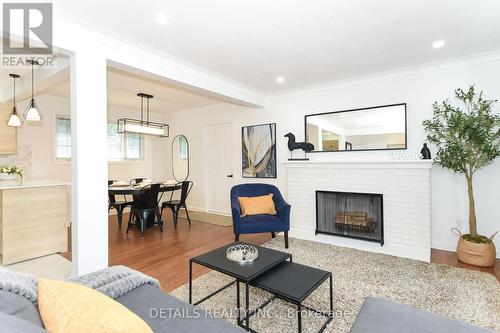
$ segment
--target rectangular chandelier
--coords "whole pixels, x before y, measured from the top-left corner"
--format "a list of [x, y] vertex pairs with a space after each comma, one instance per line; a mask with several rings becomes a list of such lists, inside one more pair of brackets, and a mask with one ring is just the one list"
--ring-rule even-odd
[[118, 119], [117, 128], [118, 133], [130, 133], [143, 134], [157, 136], [164, 138], [169, 136], [169, 126], [166, 124], [151, 122], [141, 121], [136, 119], [126, 118]]
[[[140, 120], [137, 119], [125, 118], [118, 119], [117, 125], [117, 129], [118, 133], [129, 133], [142, 134], [156, 136], [163, 138], [169, 136], [169, 126], [166, 124], [154, 122], [149, 121], [149, 115], [150, 111], [149, 106], [149, 101], [154, 97], [148, 94], [142, 93], [138, 93], [137, 96], [140, 97]], [[144, 99], [146, 99], [146, 120], [144, 120]]]

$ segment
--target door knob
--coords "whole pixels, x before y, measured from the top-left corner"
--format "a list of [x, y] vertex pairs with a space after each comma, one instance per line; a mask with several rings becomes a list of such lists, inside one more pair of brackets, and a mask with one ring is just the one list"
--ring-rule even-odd
[[233, 178], [233, 174], [230, 174], [226, 176], [229, 178]]

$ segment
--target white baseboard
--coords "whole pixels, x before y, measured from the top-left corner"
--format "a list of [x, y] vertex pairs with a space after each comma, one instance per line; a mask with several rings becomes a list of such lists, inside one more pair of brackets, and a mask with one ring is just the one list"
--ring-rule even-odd
[[189, 211], [203, 212], [206, 213], [216, 214], [225, 216], [229, 216], [230, 218], [231, 214], [230, 213], [212, 212], [211, 212], [204, 208], [200, 207], [195, 207], [189, 206]]
[[208, 211], [204, 208], [203, 207], [189, 206], [189, 211], [203, 212], [207, 212]]
[[440, 243], [432, 243], [432, 248], [440, 250], [450, 251], [452, 252], [456, 252], [457, 243], [453, 244], [449, 243], [450, 244]]

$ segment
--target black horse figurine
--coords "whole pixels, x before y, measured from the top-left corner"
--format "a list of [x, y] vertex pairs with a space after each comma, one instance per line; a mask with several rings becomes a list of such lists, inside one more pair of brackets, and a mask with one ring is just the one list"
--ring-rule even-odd
[[[310, 143], [306, 142], [296, 142], [295, 139], [295, 135], [291, 133], [287, 133], [284, 137], [288, 137], [288, 148], [291, 154], [291, 158], [288, 160], [294, 160], [293, 157], [293, 150], [300, 149], [304, 151], [304, 154], [310, 151], [314, 150], [314, 145]], [[298, 159], [301, 160], [306, 160], [308, 159], [304, 157], [303, 159]]]

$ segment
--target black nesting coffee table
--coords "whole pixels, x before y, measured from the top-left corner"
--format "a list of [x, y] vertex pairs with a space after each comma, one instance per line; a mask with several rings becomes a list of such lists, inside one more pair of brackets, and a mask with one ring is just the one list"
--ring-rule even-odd
[[[250, 318], [259, 310], [263, 308], [275, 298], [279, 298], [294, 304], [298, 306], [298, 321], [299, 333], [302, 328], [302, 318], [301, 313], [303, 308], [325, 316], [327, 320], [319, 332], [323, 331], [332, 320], [333, 307], [332, 300], [332, 276], [329, 272], [306, 266], [293, 263], [291, 254], [262, 247], [242, 242], [234, 242], [202, 255], [190, 259], [189, 270], [189, 304], [198, 305], [236, 283], [237, 324], [249, 331], [256, 332], [250, 328]], [[192, 267], [193, 263], [201, 265], [235, 278], [235, 280], [212, 293], [193, 303], [192, 298]], [[330, 278], [330, 313], [322, 312], [305, 306], [301, 303], [328, 278]], [[255, 246], [259, 253], [257, 259], [249, 263], [237, 263], [226, 258], [226, 248], [239, 244], [246, 244]], [[271, 292], [273, 297], [253, 311], [249, 311], [249, 285]], [[245, 283], [245, 316], [241, 319], [240, 302], [240, 283]]]
[[[245, 302], [245, 312], [248, 312], [249, 306], [249, 286], [250, 282], [283, 262], [287, 260], [292, 260], [292, 255], [287, 253], [270, 249], [255, 245], [242, 242], [235, 242], [212, 251], [190, 259], [189, 276], [189, 303], [195, 305], [199, 304], [231, 286], [236, 283], [237, 289], [237, 323], [249, 332], [249, 316], [247, 315], [241, 321], [240, 310], [240, 282], [245, 284], [246, 299]], [[194, 303], [192, 301], [192, 264], [195, 263], [201, 265], [235, 278], [235, 280], [219, 289], [209, 295]], [[258, 257], [252, 263], [237, 263], [226, 258], [226, 249], [232, 245], [245, 244], [255, 246], [258, 250]]]
[[[323, 316], [327, 319], [318, 332], [323, 332], [327, 326], [333, 320], [332, 273], [327, 271], [291, 262], [284, 262], [251, 282], [251, 286], [265, 290], [273, 294], [273, 296], [256, 309], [247, 315], [251, 316], [277, 298], [287, 301], [297, 306], [298, 332], [302, 332], [302, 310], [305, 309]], [[321, 285], [327, 280], [329, 278], [329, 312], [322, 311], [303, 305], [304, 300]]]

